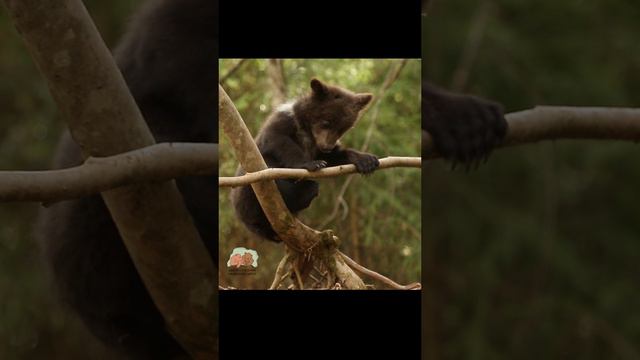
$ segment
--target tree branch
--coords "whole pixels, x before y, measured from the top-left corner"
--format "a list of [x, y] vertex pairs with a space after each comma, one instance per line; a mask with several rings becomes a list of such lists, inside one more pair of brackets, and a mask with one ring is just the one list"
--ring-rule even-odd
[[[344, 263], [344, 259], [337, 253], [338, 238], [329, 230], [320, 232], [303, 224], [288, 211], [274, 180], [251, 183], [252, 188], [269, 222], [275, 231], [287, 246], [286, 250], [292, 252], [279, 267], [278, 274], [282, 273], [287, 266], [298, 276], [299, 282], [298, 286], [302, 288], [311, 268], [318, 263], [329, 269], [327, 281], [340, 284], [349, 289], [366, 289], [365, 285], [355, 272]], [[222, 87], [219, 86], [219, 122], [234, 149], [235, 154], [243, 169], [248, 172], [255, 172], [267, 169], [265, 162], [235, 106]], [[279, 280], [275, 279], [274, 283], [276, 287]]]
[[241, 59], [225, 74], [221, 77], [219, 83], [224, 84], [228, 79], [230, 77], [236, 72], [238, 71], [240, 67], [244, 64], [247, 59]]
[[[85, 156], [109, 156], [152, 145], [154, 140], [121, 74], [82, 2], [78, 0], [4, 0], [7, 12], [21, 35], [34, 61], [47, 82], [54, 99], [68, 124], [72, 136]], [[174, 182], [166, 181], [120, 187], [101, 194], [128, 251], [152, 299], [165, 319], [168, 330], [193, 358], [217, 358], [217, 277], [212, 261]]]
[[[321, 239], [321, 233], [308, 227], [300, 222], [291, 214], [286, 206], [274, 181], [266, 181], [251, 184], [258, 200], [266, 216], [276, 232], [288, 246], [299, 252], [304, 252], [314, 247]], [[219, 85], [219, 122], [234, 149], [236, 157], [245, 171], [254, 172], [267, 169], [267, 165], [261, 155], [250, 133], [235, 106], [222, 87]], [[328, 232], [326, 236], [332, 236]]]
[[136, 183], [166, 181], [177, 177], [195, 175], [212, 175], [216, 173], [218, 156], [217, 151], [218, 145], [205, 143], [163, 143], [109, 157], [97, 158], [90, 157], [80, 166], [60, 170], [38, 171], [0, 171], [0, 201], [31, 201], [52, 202], [77, 198], [92, 195], [122, 186]]
[[[313, 172], [303, 169], [277, 168], [270, 168], [236, 177], [219, 177], [219, 186], [224, 187], [234, 187], [253, 183], [266, 180], [272, 180], [286, 178], [294, 178], [298, 179], [309, 178], [324, 178], [356, 173], [355, 165], [350, 164], [326, 168]], [[408, 167], [421, 168], [421, 157], [387, 157], [380, 160], [380, 165], [378, 169], [384, 169], [398, 167]]]
[[450, 89], [451, 91], [462, 92], [467, 84], [468, 78], [474, 63], [481, 48], [482, 43], [486, 33], [487, 26], [495, 8], [495, 4], [490, 0], [483, 0], [479, 5], [474, 16], [469, 29], [466, 43], [452, 78]]
[[[507, 114], [506, 118], [509, 126], [508, 132], [502, 147], [514, 146], [529, 143], [533, 143], [544, 140], [572, 139], [626, 140], [636, 142], [640, 141], [640, 108], [590, 107], [548, 106], [538, 106], [532, 109]], [[435, 151], [431, 137], [426, 131], [422, 131], [422, 146], [423, 160], [441, 157]]]
[[284, 103], [287, 99], [286, 92], [286, 83], [283, 65], [283, 60], [279, 59], [268, 59], [266, 71], [268, 76], [270, 80], [269, 82], [271, 90], [272, 99], [271, 100], [271, 108], [274, 109], [279, 105]]
[[421, 290], [421, 284], [417, 282], [412, 283], [407, 285], [401, 285], [392, 280], [387, 277], [369, 269], [359, 264], [343, 253], [339, 251], [340, 254], [343, 258], [347, 265], [361, 273], [362, 273], [373, 278], [390, 286], [395, 289], [400, 290]]

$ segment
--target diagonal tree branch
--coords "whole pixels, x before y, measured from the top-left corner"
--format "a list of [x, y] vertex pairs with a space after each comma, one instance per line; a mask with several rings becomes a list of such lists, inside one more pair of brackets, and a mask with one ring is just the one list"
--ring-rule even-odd
[[[314, 247], [321, 239], [321, 233], [308, 227], [297, 220], [289, 211], [284, 202], [273, 180], [251, 184], [254, 191], [264, 212], [274, 229], [287, 245], [298, 252], [305, 252]], [[250, 133], [235, 106], [222, 87], [219, 85], [219, 119], [220, 125], [228, 138], [243, 169], [248, 172], [254, 172], [267, 169], [267, 165], [261, 155]]]
[[468, 32], [466, 44], [460, 57], [459, 62], [454, 72], [451, 83], [450, 90], [457, 92], [463, 92], [467, 84], [468, 79], [475, 61], [481, 48], [486, 33], [487, 27], [495, 9], [495, 5], [492, 0], [482, 0], [477, 9]]
[[271, 108], [274, 109], [279, 105], [285, 103], [286, 99], [287, 101], [286, 81], [282, 59], [268, 59], [266, 71], [269, 78], [270, 79], [269, 83], [271, 90], [272, 97], [271, 102]]
[[234, 64], [232, 68], [228, 70], [226, 74], [222, 75], [220, 79], [220, 83], [223, 84], [236, 72], [240, 69], [241, 66], [245, 63], [247, 59], [241, 59], [235, 64]]

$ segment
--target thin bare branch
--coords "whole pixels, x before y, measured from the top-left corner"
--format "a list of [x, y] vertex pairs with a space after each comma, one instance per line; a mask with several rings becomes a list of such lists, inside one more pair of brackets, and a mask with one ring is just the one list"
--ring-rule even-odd
[[220, 84], [224, 84], [228, 79], [230, 77], [236, 72], [238, 71], [241, 66], [245, 63], [247, 59], [241, 59], [225, 74], [220, 78]]
[[[256, 172], [234, 177], [219, 177], [219, 186], [224, 187], [234, 187], [253, 183], [266, 180], [272, 180], [286, 178], [295, 178], [299, 179], [306, 178], [321, 178], [341, 176], [342, 175], [356, 173], [355, 165], [350, 164], [326, 168], [313, 172], [303, 169], [277, 168], [270, 168]], [[385, 169], [397, 167], [406, 167], [421, 168], [421, 157], [387, 157], [380, 160], [380, 164], [379, 169]]]
[[467, 41], [458, 64], [454, 72], [451, 83], [451, 91], [462, 92], [466, 86], [468, 78], [481, 47], [486, 32], [487, 26], [495, 8], [495, 4], [490, 0], [483, 0], [480, 4], [475, 14], [468, 32]]
[[421, 290], [421, 284], [416, 282], [406, 285], [401, 285], [392, 280], [387, 277], [369, 269], [359, 264], [340, 251], [339, 253], [345, 261], [347, 265], [356, 270], [362, 273], [386, 284], [396, 289], [401, 290]]
[[272, 94], [271, 105], [272, 109], [274, 109], [279, 105], [284, 103], [287, 99], [286, 83], [284, 71], [283, 64], [281, 59], [268, 59], [266, 68], [268, 76], [270, 80], [271, 96]]

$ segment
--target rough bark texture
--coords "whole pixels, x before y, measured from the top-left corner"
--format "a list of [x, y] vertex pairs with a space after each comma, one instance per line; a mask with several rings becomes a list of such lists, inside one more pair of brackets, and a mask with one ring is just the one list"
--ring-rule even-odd
[[[291, 248], [301, 252], [307, 251], [316, 245], [320, 238], [320, 233], [299, 222], [287, 209], [274, 181], [264, 181], [266, 182], [253, 183], [252, 187], [269, 221], [276, 232], [282, 236], [284, 242]], [[234, 149], [235, 154], [241, 165], [247, 173], [265, 170], [267, 166], [258, 149], [250, 133], [235, 106], [222, 87], [219, 87], [219, 122]]]

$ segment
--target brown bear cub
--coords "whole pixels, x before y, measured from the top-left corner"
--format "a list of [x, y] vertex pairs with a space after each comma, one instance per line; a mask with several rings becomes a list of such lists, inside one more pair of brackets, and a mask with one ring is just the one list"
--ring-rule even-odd
[[[367, 93], [355, 93], [340, 87], [328, 85], [316, 79], [310, 81], [311, 90], [310, 94], [292, 103], [283, 104], [268, 118], [255, 139], [257, 146], [269, 168], [299, 168], [315, 171], [330, 166], [345, 164], [354, 164], [359, 173], [366, 174], [373, 172], [379, 165], [377, 156], [342, 147], [338, 141], [346, 131], [353, 127], [360, 113], [372, 99], [372, 95]], [[281, 242], [269, 223], [250, 185], [234, 188], [231, 192], [231, 199], [237, 215], [249, 230], [268, 240]], [[294, 214], [308, 207], [313, 199], [318, 195], [318, 182], [310, 180], [278, 179], [276, 184], [288, 209]], [[245, 174], [243, 170], [239, 168], [237, 175]]]

